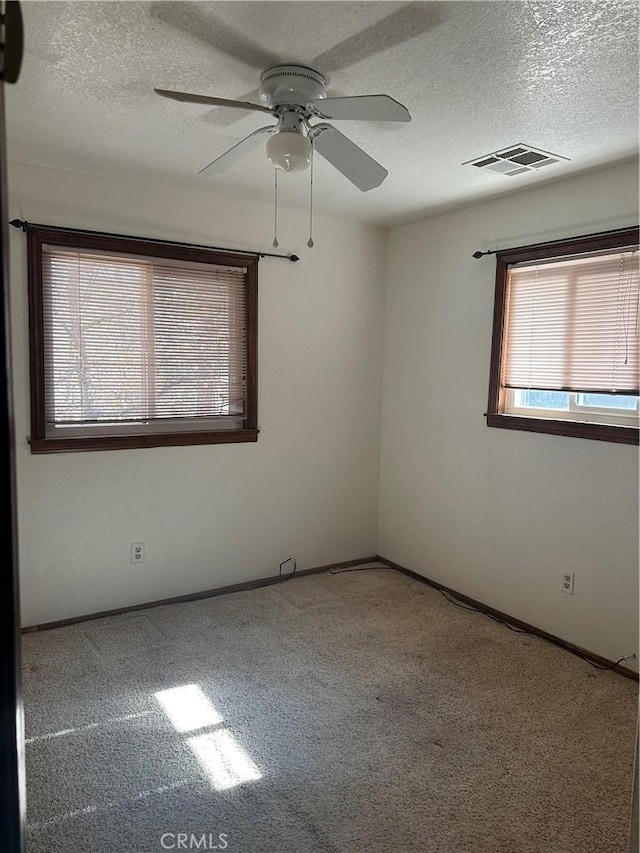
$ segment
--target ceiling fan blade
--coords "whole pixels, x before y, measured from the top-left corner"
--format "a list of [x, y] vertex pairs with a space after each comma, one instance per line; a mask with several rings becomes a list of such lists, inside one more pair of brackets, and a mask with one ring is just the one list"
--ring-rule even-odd
[[211, 14], [209, 3], [198, 3], [170, 2], [170, 0], [155, 0], [150, 5], [150, 16], [170, 26], [230, 57], [260, 71], [277, 64], [281, 61], [280, 57], [272, 53], [223, 21], [221, 17]]
[[319, 69], [324, 73], [329, 73], [346, 68], [382, 51], [389, 49], [439, 25], [446, 16], [445, 3], [437, 2], [411, 2], [321, 54], [311, 62], [311, 66]]
[[[233, 109], [226, 109], [224, 107], [216, 107], [202, 115], [202, 120], [208, 123], [221, 127], [229, 126], [246, 118], [240, 111]], [[249, 92], [245, 93], [238, 98], [238, 101], [254, 103], [259, 99], [259, 92], [257, 88]]]
[[155, 88], [154, 92], [159, 95], [176, 101], [239, 109], [265, 112], [272, 113], [272, 109], [268, 107], [250, 102], [232, 100], [209, 96], [159, 89]]
[[411, 122], [411, 116], [408, 110], [400, 103], [388, 95], [367, 95], [360, 96], [318, 99], [309, 102], [320, 117], [336, 120], [357, 120]]
[[277, 124], [260, 128], [247, 136], [199, 171], [199, 175], [205, 172], [209, 174], [217, 174], [227, 170], [231, 166], [252, 150], [267, 136], [273, 133], [277, 126]]
[[310, 134], [315, 149], [359, 189], [364, 192], [372, 189], [380, 185], [388, 175], [387, 170], [338, 130], [326, 123], [314, 126]]

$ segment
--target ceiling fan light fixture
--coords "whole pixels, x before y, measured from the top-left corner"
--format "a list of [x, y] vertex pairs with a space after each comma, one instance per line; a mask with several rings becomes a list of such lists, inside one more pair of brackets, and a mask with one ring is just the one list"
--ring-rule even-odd
[[298, 132], [281, 131], [271, 135], [267, 141], [266, 150], [268, 162], [275, 168], [288, 172], [304, 171], [310, 166], [312, 145], [308, 137]]

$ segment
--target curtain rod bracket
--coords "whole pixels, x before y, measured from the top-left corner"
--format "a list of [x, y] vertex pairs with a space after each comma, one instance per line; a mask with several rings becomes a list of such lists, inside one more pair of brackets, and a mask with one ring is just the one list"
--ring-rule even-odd
[[[83, 234], [91, 234], [97, 236], [114, 236], [146, 242], [162, 243], [172, 245], [188, 246], [194, 248], [202, 248], [230, 252], [235, 254], [253, 256], [259, 258], [271, 258], [284, 259], [294, 262], [300, 261], [300, 257], [294, 254], [279, 254], [259, 251], [255, 251], [215, 246], [207, 246], [200, 244], [190, 244], [169, 240], [157, 240], [152, 238], [138, 237], [131, 235], [113, 234], [108, 232], [104, 232], [81, 229], [70, 228], [62, 226], [59, 230], [63, 230]], [[32, 223], [17, 218], [10, 221], [10, 225], [25, 232], [30, 224], [38, 228], [47, 228], [51, 226]]]

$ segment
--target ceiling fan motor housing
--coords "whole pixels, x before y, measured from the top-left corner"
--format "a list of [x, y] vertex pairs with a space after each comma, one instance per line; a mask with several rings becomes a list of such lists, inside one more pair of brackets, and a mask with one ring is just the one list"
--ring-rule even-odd
[[326, 98], [326, 82], [324, 77], [318, 72], [308, 67], [296, 65], [278, 65], [266, 70], [261, 76], [259, 91], [260, 102], [266, 106], [276, 107], [282, 105], [296, 105], [304, 107], [312, 100]]

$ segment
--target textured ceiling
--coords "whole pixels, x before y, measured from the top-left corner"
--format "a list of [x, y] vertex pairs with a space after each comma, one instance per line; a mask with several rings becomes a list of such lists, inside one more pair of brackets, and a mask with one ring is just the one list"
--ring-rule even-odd
[[[263, 68], [284, 61], [311, 64], [328, 77], [330, 91], [344, 95], [387, 93], [404, 103], [414, 116], [411, 125], [340, 121], [339, 128], [389, 169], [390, 175], [380, 188], [362, 194], [318, 157], [314, 200], [319, 211], [387, 225], [414, 220], [437, 211], [633, 157], [638, 151], [638, 7], [635, 0], [584, 2], [367, 2], [23, 2], [27, 51], [20, 81], [6, 92], [10, 159], [132, 180], [173, 185], [271, 204], [273, 173], [260, 148], [223, 176], [198, 177], [197, 170], [264, 122], [262, 115], [167, 101], [153, 94], [153, 86], [240, 99], [256, 88]], [[538, 173], [508, 177], [460, 164], [473, 158], [521, 142], [571, 158]], [[309, 187], [305, 173], [281, 178], [281, 204], [306, 209]]]

